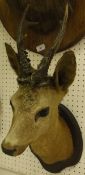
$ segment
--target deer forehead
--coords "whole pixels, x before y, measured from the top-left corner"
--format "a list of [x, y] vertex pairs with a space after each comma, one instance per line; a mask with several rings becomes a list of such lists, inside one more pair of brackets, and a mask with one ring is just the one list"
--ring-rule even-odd
[[[30, 110], [34, 108], [34, 109], [37, 108], [37, 109], [42, 108], [48, 106], [52, 106], [52, 104], [56, 104], [58, 100], [59, 102], [60, 100], [60, 96], [62, 96], [62, 93], [57, 92], [54, 88], [46, 87], [36, 88], [32, 90], [31, 88], [27, 87], [20, 87], [16, 93], [15, 93], [11, 99], [13, 105], [16, 107], [18, 106], [19, 107], [22, 109], [24, 109], [22, 108], [27, 109], [26, 108]], [[23, 107], [21, 108], [21, 105]]]

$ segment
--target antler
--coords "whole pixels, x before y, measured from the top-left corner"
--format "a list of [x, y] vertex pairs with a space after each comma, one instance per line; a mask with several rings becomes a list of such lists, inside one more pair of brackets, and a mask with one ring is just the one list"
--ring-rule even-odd
[[65, 31], [68, 18], [68, 2], [66, 5], [64, 18], [62, 23], [61, 28], [57, 36], [53, 45], [49, 50], [46, 56], [44, 57], [43, 58], [39, 66], [38, 65], [38, 70], [32, 74], [32, 79], [31, 77], [32, 81], [32, 84], [39, 84], [37, 83], [41, 84], [41, 86], [44, 84], [48, 84], [49, 80], [50, 82], [50, 76], [49, 78], [47, 74], [50, 63], [54, 55], [58, 50], [62, 41]]
[[51, 81], [51, 77], [50, 77], [47, 75], [49, 66], [52, 59], [54, 55], [58, 50], [62, 41], [65, 32], [68, 16], [68, 2], [66, 5], [65, 12], [61, 27], [59, 32], [52, 47], [50, 48], [48, 52], [43, 58], [40, 64], [39, 65], [37, 70], [33, 69], [30, 62], [30, 59], [27, 58], [27, 53], [25, 48], [24, 47], [23, 39], [24, 40], [23, 28], [26, 16], [27, 13], [29, 8], [29, 3], [27, 6], [25, 10], [22, 18], [20, 24], [18, 32], [17, 43], [18, 54], [15, 54], [16, 58], [18, 62], [18, 71], [19, 69], [18, 78], [18, 82], [23, 84], [25, 83], [29, 84], [29, 85], [34, 87], [35, 86], [42, 86], [47, 84]]
[[19, 66], [20, 70], [20, 74], [18, 80], [20, 82], [25, 83], [29, 81], [30, 83], [30, 78], [31, 74], [35, 71], [34, 70], [31, 66], [30, 61], [31, 60], [27, 58], [27, 53], [24, 47], [23, 41], [24, 39], [24, 35], [22, 30], [24, 25], [24, 23], [26, 16], [27, 13], [29, 8], [29, 4], [28, 4], [25, 10], [21, 21], [20, 24], [17, 37], [17, 42], [18, 56]]

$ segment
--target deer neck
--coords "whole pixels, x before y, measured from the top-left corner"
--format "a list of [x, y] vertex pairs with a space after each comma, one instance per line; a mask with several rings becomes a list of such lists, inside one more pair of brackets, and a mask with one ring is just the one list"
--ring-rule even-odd
[[47, 132], [46, 134], [45, 132], [45, 135], [40, 136], [37, 141], [31, 144], [31, 148], [34, 153], [43, 161], [47, 164], [52, 164], [58, 161], [66, 160], [66, 159], [70, 158], [73, 152], [73, 145], [72, 136], [70, 130], [67, 125], [65, 121], [60, 117], [58, 113], [57, 112], [56, 121], [54, 119], [54, 123], [52, 123]]

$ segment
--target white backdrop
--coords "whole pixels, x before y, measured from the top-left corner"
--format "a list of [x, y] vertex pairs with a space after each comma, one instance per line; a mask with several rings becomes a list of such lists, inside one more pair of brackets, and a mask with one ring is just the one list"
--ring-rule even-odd
[[[11, 44], [15, 49], [16, 51], [16, 44], [6, 31], [1, 23], [0, 24], [0, 143], [4, 138], [9, 130], [12, 118], [12, 112], [11, 107], [9, 103], [11, 97], [16, 90], [17, 89], [17, 85], [16, 76], [9, 63], [6, 53], [4, 43], [7, 42]], [[83, 137], [84, 145], [85, 148], [85, 41], [84, 37], [75, 47], [71, 48], [75, 52], [77, 63], [77, 74], [74, 82], [72, 86], [70, 87], [69, 92], [65, 97], [62, 103], [68, 107], [73, 113], [75, 116], [81, 128]], [[22, 174], [33, 175], [48, 175], [52, 174], [48, 172], [43, 169], [41, 165], [37, 159], [31, 152], [29, 148], [20, 156], [15, 158], [14, 157], [10, 157], [1, 152], [1, 147], [0, 150], [0, 167], [14, 171]], [[83, 151], [82, 157], [79, 163], [75, 167], [67, 168], [59, 174], [64, 175], [85, 175], [85, 149]], [[41, 58], [41, 56], [37, 54], [29, 52], [29, 57], [30, 57], [32, 61], [32, 65], [35, 67], [40, 62]], [[49, 74], [53, 72], [56, 65], [57, 61], [63, 53], [60, 53], [55, 56], [49, 69]]]

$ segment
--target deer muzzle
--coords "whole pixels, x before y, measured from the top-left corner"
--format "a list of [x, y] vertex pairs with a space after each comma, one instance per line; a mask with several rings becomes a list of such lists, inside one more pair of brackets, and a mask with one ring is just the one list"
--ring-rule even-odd
[[4, 153], [10, 156], [17, 156], [24, 152], [27, 146], [17, 146], [16, 144], [12, 144], [11, 140], [10, 142], [9, 142], [5, 140], [1, 143], [3, 144], [1, 146], [3, 153]]

